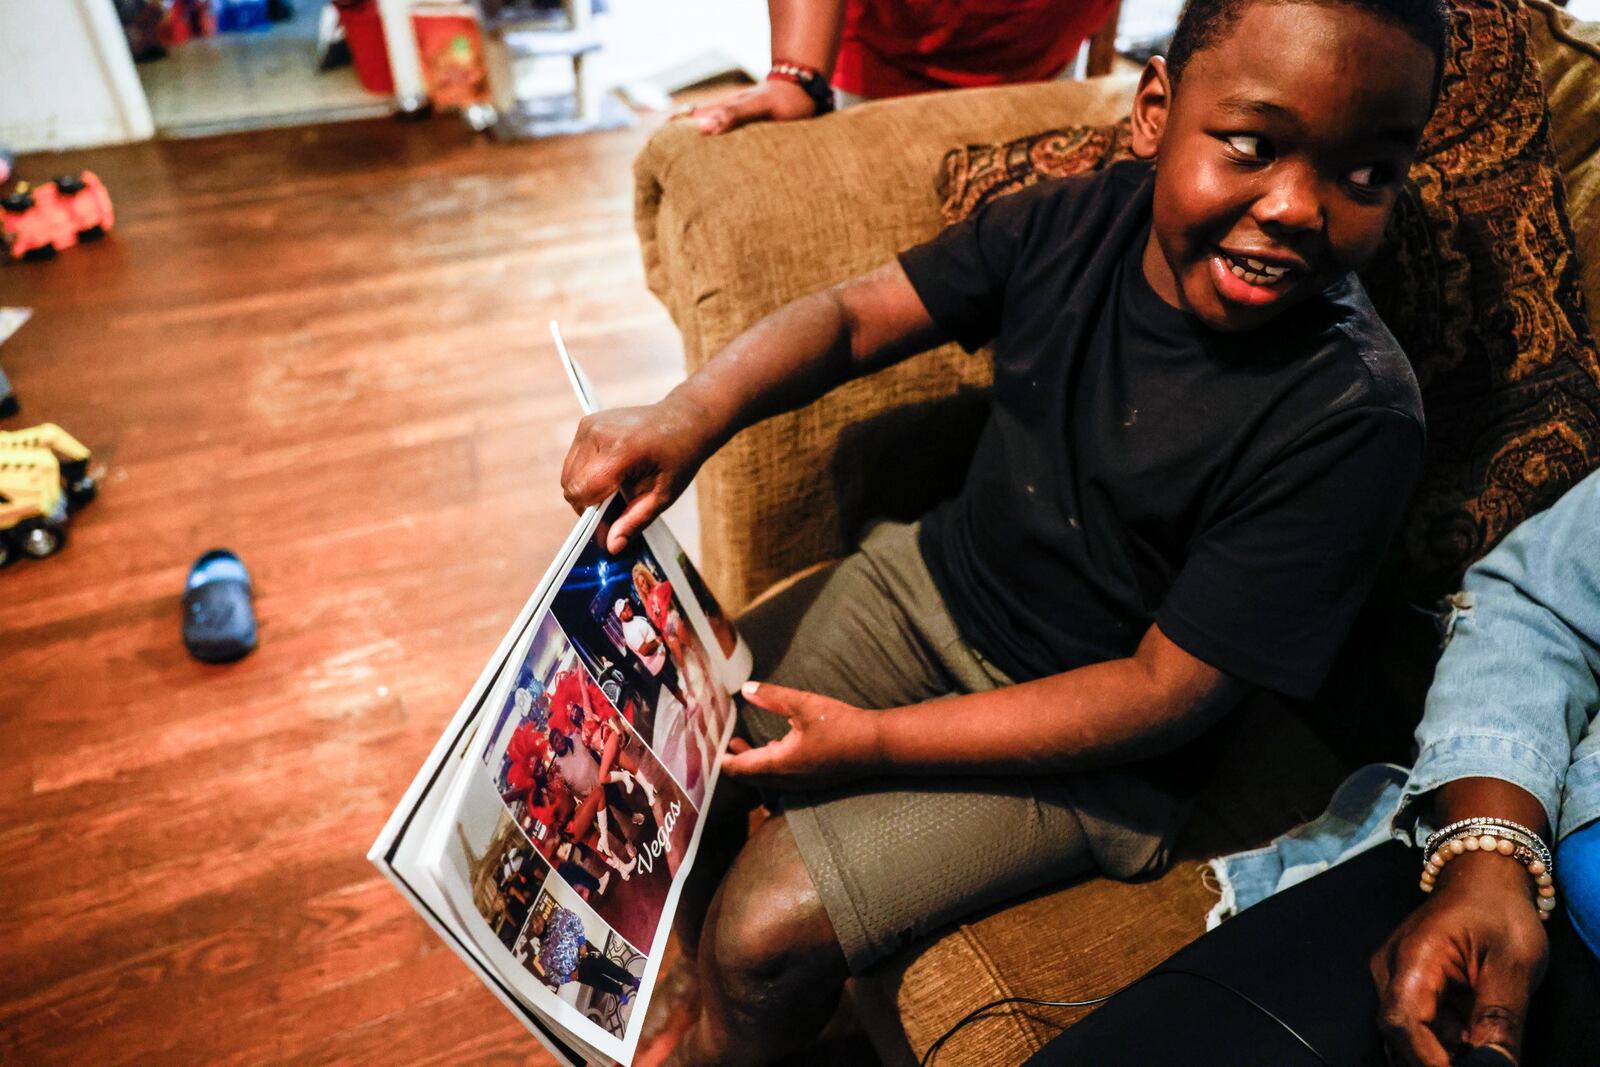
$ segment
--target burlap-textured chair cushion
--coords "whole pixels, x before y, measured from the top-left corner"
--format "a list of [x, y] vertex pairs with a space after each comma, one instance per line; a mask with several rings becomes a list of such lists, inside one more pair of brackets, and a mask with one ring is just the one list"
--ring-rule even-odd
[[1567, 196], [1567, 214], [1577, 239], [1586, 305], [1591, 316], [1600, 304], [1600, 22], [1581, 22], [1544, 0], [1528, 0], [1530, 27], [1552, 123], [1551, 136]]

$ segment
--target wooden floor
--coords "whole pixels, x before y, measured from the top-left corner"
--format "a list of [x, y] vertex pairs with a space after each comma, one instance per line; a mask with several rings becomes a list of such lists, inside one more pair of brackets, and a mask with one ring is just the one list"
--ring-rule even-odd
[[[91, 166], [116, 197], [119, 226], [107, 243], [70, 250], [53, 262], [0, 265], [0, 304], [32, 306], [36, 316], [0, 352], [25, 410], [3, 428], [56, 420], [89, 445], [104, 468], [101, 498], [73, 520], [72, 541], [55, 559], [19, 562], [0, 575], [0, 1063], [28, 1064], [550, 1062], [365, 860], [364, 852], [573, 522], [556, 479], [578, 413], [544, 327], [554, 315], [610, 404], [654, 398], [681, 368], [676, 331], [644, 288], [631, 218], [630, 163], [645, 130], [508, 147], [489, 144], [442, 118], [415, 126], [386, 120], [22, 159], [24, 177]], [[218, 544], [238, 551], [256, 575], [262, 647], [239, 665], [209, 668], [188, 659], [179, 640], [179, 597], [188, 563]]]

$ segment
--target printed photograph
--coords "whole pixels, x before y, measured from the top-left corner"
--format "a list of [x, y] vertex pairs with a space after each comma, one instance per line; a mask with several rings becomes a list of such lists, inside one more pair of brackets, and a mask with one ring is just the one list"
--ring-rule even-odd
[[586, 545], [554, 599], [552, 610], [579, 654], [603, 687], [609, 683], [616, 688], [618, 708], [637, 707], [630, 721], [695, 804], [702, 804], [723, 729], [733, 711], [733, 701], [718, 679], [708, 655], [664, 569], [640, 537], [634, 538], [621, 554], [613, 555], [603, 547], [607, 524], [602, 522], [590, 543]]
[[605, 691], [589, 674], [557, 623], [546, 618], [519, 667], [514, 688], [497, 712], [482, 755], [500, 801], [533, 847], [580, 899], [587, 901], [607, 923], [636, 945], [648, 946], [654, 937], [670, 887], [693, 833], [697, 810], [676, 780], [646, 746]]
[[512, 949], [550, 872], [550, 866], [540, 857], [508, 811], [485, 789], [470, 788], [446, 851], [447, 857], [471, 892], [473, 905], [502, 944]]
[[701, 607], [724, 658], [733, 657], [737, 644], [737, 637], [735, 629], [688, 555], [680, 549], [676, 554], [676, 561], [690, 588], [690, 592]]
[[628, 1023], [648, 959], [596, 917], [559, 879], [551, 878], [534, 903], [510, 950], [530, 973], [585, 1016], [614, 1036], [621, 1037]]

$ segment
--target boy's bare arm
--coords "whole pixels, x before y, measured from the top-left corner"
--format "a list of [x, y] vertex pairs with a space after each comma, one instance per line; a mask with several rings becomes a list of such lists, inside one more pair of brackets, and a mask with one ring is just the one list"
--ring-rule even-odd
[[622, 490], [630, 503], [607, 537], [612, 552], [664, 510], [685, 488], [701, 464], [737, 432], [770, 415], [799, 408], [846, 381], [894, 363], [943, 339], [897, 261], [789, 304], [750, 327], [656, 405], [601, 411], [582, 420], [566, 459], [561, 481], [567, 500], [579, 511]]
[[936, 328], [897, 261], [791, 303], [749, 328], [668, 396], [697, 407], [716, 434], [719, 446], [741, 429], [771, 415], [803, 407], [845, 381], [879, 369], [940, 341]]
[[732, 773], [792, 786], [836, 781], [887, 772], [916, 774], [1001, 773], [1035, 774], [1120, 764], [1166, 752], [1195, 737], [1237, 703], [1251, 687], [1187, 653], [1152, 625], [1134, 655], [1009, 687], [885, 711], [866, 711], [817, 695], [764, 684], [745, 689], [751, 702], [789, 717], [794, 728], [778, 742], [727, 757], [724, 766]]

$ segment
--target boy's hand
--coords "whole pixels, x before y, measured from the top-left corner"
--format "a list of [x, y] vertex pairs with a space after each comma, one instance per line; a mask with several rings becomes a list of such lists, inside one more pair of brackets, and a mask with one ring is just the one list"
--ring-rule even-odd
[[1527, 1006], [1547, 964], [1548, 941], [1530, 897], [1528, 873], [1503, 856], [1478, 856], [1468, 853], [1449, 861], [1429, 899], [1407, 918], [1370, 961], [1380, 1000], [1380, 1026], [1398, 1062], [1425, 1067], [1446, 1067], [1467, 1047], [1494, 1046], [1519, 1061]]
[[731, 94], [710, 104], [696, 107], [690, 113], [704, 134], [720, 134], [747, 124], [764, 121], [789, 121], [814, 117], [815, 104], [803, 88], [788, 81], [775, 80]]
[[792, 788], [811, 788], [839, 783], [871, 773], [881, 765], [879, 715], [824, 696], [771, 684], [748, 682], [741, 692], [751, 704], [790, 719], [791, 729], [784, 737], [755, 749], [737, 738], [730, 745], [730, 753], [722, 757], [722, 767], [729, 773], [752, 784]]
[[614, 554], [621, 551], [631, 537], [661, 514], [683, 491], [711, 450], [701, 412], [670, 397], [654, 405], [606, 410], [583, 418], [565, 460], [561, 481], [565, 497], [578, 513], [620, 491], [628, 499], [627, 506], [607, 534], [606, 548]]

